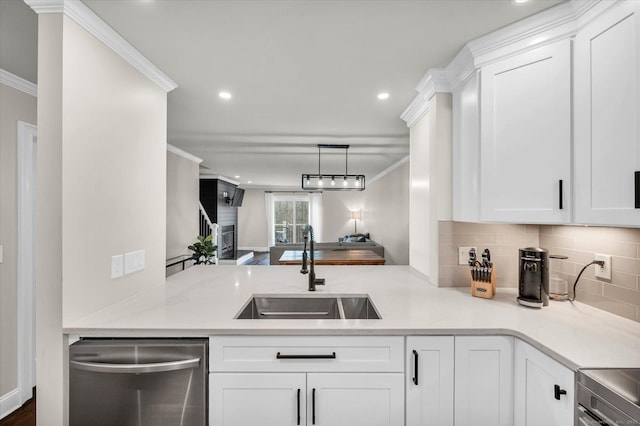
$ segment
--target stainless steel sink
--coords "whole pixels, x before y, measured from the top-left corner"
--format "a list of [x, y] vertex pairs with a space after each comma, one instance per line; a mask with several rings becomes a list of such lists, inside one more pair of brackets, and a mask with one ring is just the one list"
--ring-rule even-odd
[[368, 296], [357, 296], [353, 295], [343, 296], [261, 296], [253, 295], [235, 318], [240, 319], [377, 319], [381, 318]]

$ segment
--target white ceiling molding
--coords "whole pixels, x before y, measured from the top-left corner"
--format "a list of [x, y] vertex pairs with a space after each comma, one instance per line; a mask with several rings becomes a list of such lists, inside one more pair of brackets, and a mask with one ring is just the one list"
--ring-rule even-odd
[[182, 157], [186, 159], [194, 162], [198, 164], [202, 163], [202, 159], [191, 154], [181, 149], [169, 144], [167, 144], [167, 151]]
[[429, 100], [437, 93], [451, 93], [449, 80], [445, 69], [430, 69], [422, 78], [416, 87], [416, 89], [419, 93], [413, 100], [407, 109], [402, 113], [401, 118], [406, 122], [408, 127], [412, 127], [415, 123], [427, 113], [429, 109]]
[[215, 179], [224, 181], [237, 186], [240, 185], [240, 181], [233, 180], [224, 176], [218, 175], [210, 175], [202, 174], [198, 177], [201, 179]]
[[100, 18], [80, 0], [23, 0], [37, 13], [63, 13], [72, 19], [95, 37], [106, 45], [164, 90], [168, 92], [176, 88], [177, 84], [167, 76], [135, 48]]
[[403, 158], [378, 174], [372, 178], [367, 179], [367, 185], [370, 185], [381, 178], [397, 169], [409, 161], [410, 157], [410, 155], [408, 155]]
[[0, 68], [0, 83], [11, 87], [34, 97], [37, 97], [37, 85]]
[[[615, 5], [619, 1], [597, 0], [571, 0], [533, 15], [515, 23], [478, 38], [467, 43], [447, 66], [444, 72], [429, 70], [417, 86], [418, 94], [401, 116], [409, 128], [428, 111], [428, 100], [439, 90], [451, 92], [456, 90], [484, 65], [572, 36], [582, 27], [605, 10]], [[433, 93], [430, 80], [437, 84]], [[439, 80], [445, 78], [446, 82]]]

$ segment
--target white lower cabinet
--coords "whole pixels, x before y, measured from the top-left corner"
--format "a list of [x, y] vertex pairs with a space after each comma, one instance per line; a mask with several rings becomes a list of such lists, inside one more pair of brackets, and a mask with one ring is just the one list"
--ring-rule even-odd
[[455, 336], [455, 426], [513, 426], [513, 354], [514, 338], [507, 336]]
[[574, 372], [559, 363], [528, 344], [516, 339], [515, 354], [515, 426], [562, 426], [574, 424], [575, 384]]
[[403, 380], [404, 375], [399, 373], [270, 373], [210, 373], [210, 424], [224, 426], [269, 425], [286, 426], [290, 425], [345, 426], [389, 426], [402, 425], [404, 421]]
[[327, 336], [307, 337], [285, 336], [231, 336], [210, 338], [209, 425], [214, 426], [269, 425], [358, 426], [546, 426], [571, 426], [574, 418], [574, 373], [532, 346], [511, 336], [412, 336], [406, 337], [398, 336]]
[[302, 373], [211, 373], [209, 379], [209, 416], [211, 425], [237, 426], [256, 425], [275, 425], [284, 426], [305, 424], [306, 402], [306, 375]]
[[453, 426], [454, 422], [454, 336], [409, 336], [407, 340], [405, 381], [406, 385], [406, 426]]
[[513, 426], [513, 350], [514, 338], [506, 336], [433, 336], [415, 337], [407, 337], [405, 384], [406, 382], [406, 426]]
[[404, 424], [403, 373], [370, 373], [366, 374], [360, 373], [308, 373], [307, 378], [307, 425], [330, 426], [394, 426]]
[[209, 425], [215, 426], [265, 425], [370, 426], [396, 426], [404, 424], [404, 337], [326, 336], [309, 337], [297, 336], [230, 336], [210, 338]]

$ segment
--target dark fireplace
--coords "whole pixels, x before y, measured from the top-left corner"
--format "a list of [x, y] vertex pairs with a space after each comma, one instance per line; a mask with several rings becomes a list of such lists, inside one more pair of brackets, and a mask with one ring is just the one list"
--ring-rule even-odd
[[222, 226], [221, 229], [220, 236], [219, 253], [218, 257], [221, 259], [233, 259], [235, 252], [235, 225], [229, 225], [227, 226]]

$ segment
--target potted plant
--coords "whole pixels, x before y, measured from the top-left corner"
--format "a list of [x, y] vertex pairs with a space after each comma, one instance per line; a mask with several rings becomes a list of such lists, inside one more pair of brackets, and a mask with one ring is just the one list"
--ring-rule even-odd
[[196, 242], [188, 247], [188, 249], [194, 252], [193, 256], [196, 265], [201, 264], [210, 265], [215, 263], [217, 246], [213, 244], [212, 239], [212, 235], [209, 235], [206, 237], [199, 235]]

